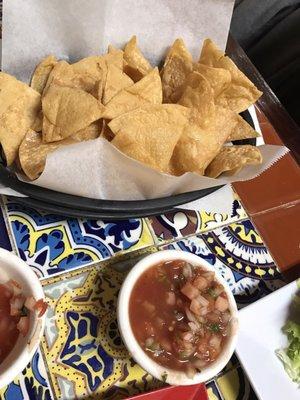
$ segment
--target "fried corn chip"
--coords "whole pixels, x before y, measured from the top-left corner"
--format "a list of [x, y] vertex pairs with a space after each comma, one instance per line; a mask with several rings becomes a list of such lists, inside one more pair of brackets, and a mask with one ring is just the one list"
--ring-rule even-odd
[[112, 65], [108, 65], [107, 73], [102, 99], [102, 103], [105, 105], [117, 94], [123, 89], [130, 87], [134, 84], [133, 80], [128, 76], [120, 69], [115, 66], [116, 65], [110, 64]]
[[32, 130], [28, 130], [19, 148], [19, 160], [21, 168], [27, 177], [31, 180], [36, 180], [43, 171], [45, 167], [47, 155], [60, 147], [78, 142], [85, 141], [97, 138], [99, 135], [99, 122], [94, 122], [94, 123], [66, 139], [51, 143], [44, 143], [42, 139], [42, 134]]
[[116, 136], [111, 143], [128, 156], [137, 160], [159, 171], [167, 171], [170, 159], [177, 141], [182, 134], [190, 112], [187, 108], [179, 105], [169, 104], [163, 104], [159, 105], [152, 105], [143, 107], [123, 115], [113, 120], [108, 124], [110, 128]]
[[205, 127], [212, 123], [215, 113], [214, 92], [208, 80], [203, 76], [197, 72], [194, 71], [188, 75], [184, 85], [184, 90], [182, 95], [178, 102], [180, 104], [186, 107], [193, 108], [198, 111], [199, 123], [202, 127]]
[[0, 71], [0, 116], [6, 112], [12, 104], [16, 103], [16, 101], [28, 91], [28, 85], [24, 84], [23, 82], [19, 81], [14, 77], [10, 75]]
[[43, 113], [41, 109], [40, 110], [37, 115], [35, 119], [33, 124], [29, 127], [33, 130], [37, 132], [41, 132], [42, 131], [43, 117]]
[[226, 173], [226, 175], [233, 175], [239, 172], [244, 166], [249, 165], [257, 165], [262, 163], [262, 156], [258, 147], [247, 145], [242, 145], [240, 146], [227, 146], [222, 148], [220, 152], [209, 165], [205, 171], [205, 175], [212, 178], [216, 178], [222, 174], [222, 173]]
[[220, 105], [224, 107], [228, 107], [233, 111], [239, 113], [245, 110], [259, 98], [262, 94], [249, 79], [245, 76], [243, 72], [239, 70], [232, 60], [228, 57], [220, 50], [217, 47], [210, 39], [206, 39], [203, 45], [199, 61], [202, 64], [218, 68], [222, 68], [230, 72], [231, 76], [231, 82], [227, 89], [226, 89], [216, 98], [216, 104]]
[[52, 70], [57, 63], [57, 59], [53, 55], [49, 55], [49, 56], [42, 60], [36, 67], [32, 76], [30, 86], [35, 90], [41, 94], [42, 94], [47, 82], [49, 76]]
[[133, 85], [120, 91], [119, 93], [114, 96], [106, 106], [103, 117], [107, 119], [112, 119], [117, 117], [125, 113], [148, 104], [162, 104], [162, 89], [160, 76], [157, 68], [154, 68], [151, 72], [139, 81]]
[[152, 69], [152, 67], [148, 61], [144, 56], [140, 50], [137, 45], [137, 40], [135, 35], [130, 40], [126, 45], [124, 49], [124, 59], [126, 62], [124, 66], [124, 71], [134, 82], [138, 81], [148, 74]]
[[46, 84], [43, 91], [42, 95], [43, 97], [46, 93], [48, 89], [53, 82], [55, 80], [60, 81], [58, 80], [63, 79], [64, 76], [68, 76], [70, 73], [70, 64], [69, 64], [65, 61], [58, 61], [53, 67], [50, 73], [49, 74]]
[[236, 115], [231, 111], [222, 107], [216, 106], [216, 112], [212, 125], [206, 128], [202, 128], [198, 123], [199, 119], [196, 110], [192, 110], [190, 115], [189, 122], [186, 127], [175, 148], [169, 168], [178, 175], [191, 171], [203, 175], [206, 168], [219, 152], [222, 147], [232, 133], [234, 125], [236, 121]]
[[108, 65], [112, 64], [121, 69], [123, 68], [123, 54], [122, 50], [115, 49], [117, 50], [112, 53], [105, 54], [104, 56], [91, 56], [83, 59], [73, 64], [72, 65], [74, 72], [81, 73], [86, 73], [94, 77], [98, 77], [101, 79], [103, 75], [103, 70], [106, 71]]
[[39, 93], [27, 86], [27, 89], [22, 96], [17, 99], [0, 117], [0, 141], [6, 160], [8, 166], [12, 165], [17, 156], [19, 146], [22, 141], [24, 136], [29, 128], [34, 124], [41, 106], [41, 97]]
[[192, 72], [193, 68], [193, 64], [192, 57], [185, 45], [182, 39], [176, 39], [172, 46], [169, 50], [167, 54], [161, 74], [162, 79], [163, 97], [163, 103], [176, 103], [182, 95], [184, 88], [184, 84], [188, 75]]
[[105, 139], [110, 142], [111, 141], [112, 141], [115, 136], [111, 129], [109, 128], [108, 123], [106, 120], [103, 120], [102, 129], [100, 135], [100, 137], [106, 138]]
[[198, 63], [194, 63], [193, 66], [194, 71], [198, 72], [208, 80], [214, 92], [214, 97], [217, 98], [230, 84], [231, 80], [231, 76], [230, 72], [225, 69], [221, 68], [216, 68], [212, 67], [202, 64]]
[[252, 128], [252, 126], [245, 121], [240, 115], [236, 114], [236, 122], [234, 126], [231, 134], [227, 141], [231, 141], [240, 140], [246, 139], [255, 138], [260, 136], [260, 134]]
[[101, 118], [103, 113], [104, 106], [91, 95], [79, 89], [59, 86], [51, 85], [47, 91], [42, 101], [42, 107], [44, 115], [43, 126], [43, 141], [48, 142], [57, 141], [65, 138], [88, 126], [93, 122]]

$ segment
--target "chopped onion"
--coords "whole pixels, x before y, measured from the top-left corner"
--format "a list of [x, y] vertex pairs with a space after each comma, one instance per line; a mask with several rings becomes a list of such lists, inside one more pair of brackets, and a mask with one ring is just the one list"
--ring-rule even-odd
[[200, 295], [198, 295], [196, 299], [202, 306], [207, 307], [209, 303], [209, 301], [207, 299]]
[[191, 264], [188, 263], [187, 262], [183, 268], [183, 271], [182, 272], [185, 278], [189, 279], [192, 278], [193, 274], [193, 268]]
[[189, 321], [193, 322], [197, 322], [196, 316], [187, 308], [185, 308], [185, 312], [187, 317]]

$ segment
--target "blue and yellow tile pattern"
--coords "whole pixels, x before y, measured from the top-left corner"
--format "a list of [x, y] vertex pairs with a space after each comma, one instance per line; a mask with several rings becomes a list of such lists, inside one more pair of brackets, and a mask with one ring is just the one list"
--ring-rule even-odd
[[[121, 400], [127, 397], [159, 388], [162, 384], [141, 369], [133, 360], [124, 347], [118, 332], [116, 318], [116, 301], [118, 292], [127, 270], [144, 254], [166, 248], [172, 248], [195, 253], [209, 262], [221, 273], [231, 287], [239, 306], [242, 307], [277, 289], [284, 283], [267, 249], [237, 199], [233, 201], [232, 216], [202, 212], [179, 211], [147, 219], [133, 219], [122, 221], [108, 221], [65, 218], [32, 208], [24, 207], [15, 198], [4, 198], [2, 207], [3, 217], [0, 221], [2, 235], [1, 246], [11, 248], [29, 264], [41, 279], [49, 304], [45, 333], [39, 350], [27, 368], [8, 386], [0, 391], [0, 400], [36, 399], [41, 400], [63, 400], [76, 398]], [[209, 400], [255, 400], [255, 395], [237, 359], [234, 355], [232, 360], [218, 376], [207, 384]]]

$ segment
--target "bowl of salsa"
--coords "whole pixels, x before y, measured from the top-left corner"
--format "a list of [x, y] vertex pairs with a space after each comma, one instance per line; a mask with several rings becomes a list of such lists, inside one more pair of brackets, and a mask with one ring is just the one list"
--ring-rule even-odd
[[131, 270], [124, 281], [119, 294], [117, 311], [119, 327], [122, 338], [131, 355], [140, 366], [156, 378], [173, 385], [189, 385], [207, 381], [220, 372], [230, 360], [236, 345], [238, 326], [238, 315], [236, 303], [229, 287], [226, 282], [210, 264], [194, 254], [175, 250], [164, 250], [150, 255], [139, 261]]
[[34, 354], [39, 344], [43, 332], [45, 321], [45, 313], [47, 308], [42, 287], [36, 275], [28, 265], [18, 257], [6, 250], [0, 248], [0, 388], [11, 382], [26, 366], [30, 361]]

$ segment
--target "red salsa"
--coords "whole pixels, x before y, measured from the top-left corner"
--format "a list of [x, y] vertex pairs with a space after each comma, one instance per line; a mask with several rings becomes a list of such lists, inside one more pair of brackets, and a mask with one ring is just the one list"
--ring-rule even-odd
[[29, 297], [25, 297], [22, 292], [22, 288], [20, 284], [14, 280], [10, 280], [5, 283], [0, 283], [0, 365], [14, 347], [18, 339], [19, 335], [26, 336], [29, 330], [30, 312], [37, 312], [39, 317], [43, 315], [48, 305], [41, 299], [37, 301], [31, 296]]
[[215, 360], [221, 352], [229, 332], [229, 323], [231, 318], [228, 299], [223, 287], [216, 281], [214, 272], [209, 271], [181, 260], [162, 262], [150, 268], [142, 274], [135, 284], [130, 298], [129, 313], [132, 330], [139, 344], [150, 357], [162, 366], [172, 369], [186, 372], [188, 376], [192, 376]]

